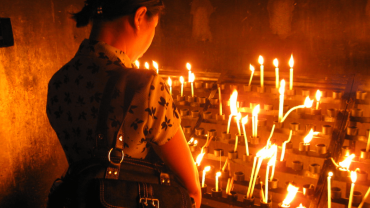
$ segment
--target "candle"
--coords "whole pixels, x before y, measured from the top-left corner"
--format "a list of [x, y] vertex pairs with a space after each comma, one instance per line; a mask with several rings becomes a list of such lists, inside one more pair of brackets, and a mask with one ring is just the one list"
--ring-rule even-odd
[[228, 164], [228, 159], [229, 161], [228, 157], [225, 162], [223, 167], [222, 168], [223, 173], [224, 172]]
[[264, 60], [262, 56], [260, 54], [258, 61], [260, 65], [260, 77], [261, 87], [264, 87], [264, 65], [263, 67]]
[[305, 145], [309, 145], [309, 144], [311, 141], [313, 137], [313, 135], [319, 133], [317, 132], [314, 133], [312, 128], [310, 131], [306, 136], [305, 138], [304, 136], [304, 143]]
[[281, 80], [279, 91], [279, 110], [278, 119], [281, 124], [283, 117], [284, 100], [285, 88], [285, 80], [283, 80], [285, 79]]
[[243, 133], [245, 141], [246, 153], [247, 156], [249, 156], [249, 150], [247, 136], [245, 129], [245, 125], [248, 121], [248, 116], [247, 114], [244, 118], [243, 116], [242, 123]]
[[195, 76], [193, 72], [192, 74], [191, 72], [189, 81], [191, 84], [191, 92], [193, 98], [194, 96], [194, 88], [193, 83], [195, 79]]
[[168, 83], [170, 90], [170, 94], [172, 97], [172, 81], [170, 77], [168, 77], [167, 83]]
[[236, 120], [238, 132], [238, 136], [242, 135], [241, 134], [240, 123], [241, 117], [241, 113], [239, 113], [241, 112], [237, 113], [235, 118]]
[[266, 148], [268, 148], [270, 144], [270, 141], [273, 135], [275, 127], [275, 124], [273, 124], [272, 129], [270, 133], [270, 135], [267, 141]]
[[147, 62], [145, 62], [145, 68], [149, 70], [150, 68], [149, 63]]
[[370, 146], [370, 131], [369, 133], [367, 142], [366, 151], [367, 152], [369, 152]]
[[339, 162], [339, 165], [336, 165], [335, 161], [334, 163], [338, 168], [339, 166], [339, 170], [344, 171], [348, 171], [351, 163], [355, 156], [355, 154], [350, 154], [352, 155], [347, 156], [346, 159], [345, 159], [341, 162]]
[[327, 180], [328, 180], [327, 184], [328, 194], [328, 208], [331, 208], [331, 178], [333, 175], [333, 173], [331, 172], [329, 172]]
[[255, 138], [257, 137], [257, 133], [258, 119], [258, 114], [260, 110], [260, 105], [258, 105], [253, 109], [252, 116], [252, 137]]
[[196, 161], [196, 165], [199, 166], [200, 166], [202, 160], [205, 154], [205, 153], [202, 152], [197, 156]]
[[251, 74], [249, 82], [248, 86], [249, 85], [250, 87], [251, 83], [254, 73], [255, 69], [250, 63], [250, 68]]
[[284, 207], [290, 207], [290, 204], [293, 200], [296, 195], [296, 192], [297, 194], [299, 188], [294, 186], [290, 184], [289, 185], [287, 189], [288, 193], [281, 206]]
[[293, 88], [293, 71], [294, 61], [293, 56], [291, 53], [291, 57], [289, 61], [290, 71], [290, 83], [289, 87], [291, 87], [288, 89], [292, 90]]
[[222, 113], [222, 99], [221, 88], [219, 84], [218, 85], [219, 102], [219, 114], [221, 117]]
[[183, 76], [180, 76], [181, 90], [181, 97], [183, 97], [183, 88], [184, 80]]
[[317, 102], [316, 105], [316, 110], [320, 109], [319, 108], [319, 105], [322, 94], [323, 93], [319, 90], [317, 90], [316, 94], [316, 98]]
[[283, 118], [281, 122], [285, 122], [284, 121], [287, 117], [292, 111], [297, 109], [300, 108], [311, 108], [313, 103], [313, 100], [310, 100], [309, 96], [307, 96], [305, 100], [304, 105], [301, 105], [291, 108], [286, 114]]
[[188, 145], [191, 145], [189, 144], [193, 143], [194, 139], [194, 137], [193, 137], [188, 141]]
[[188, 82], [190, 82], [191, 74], [192, 73], [191, 70], [191, 65], [192, 64], [188, 63], [187, 62], [186, 67], [188, 71]]
[[279, 63], [277, 58], [276, 57], [273, 61], [273, 65], [275, 66], [275, 70], [276, 82], [276, 88], [279, 88], [279, 70], [278, 65]]
[[217, 193], [219, 190], [219, 177], [221, 176], [221, 172], [217, 172], [216, 175], [216, 182], [215, 189]]
[[265, 181], [265, 203], [268, 203], [268, 189], [269, 173], [269, 168], [271, 165], [272, 167], [275, 162], [275, 158], [274, 160], [275, 157], [271, 157], [271, 158], [268, 163], [267, 166]]
[[254, 161], [252, 169], [251, 176], [249, 182], [247, 194], [247, 196], [246, 194], [247, 198], [249, 198], [251, 187], [251, 186], [253, 179], [255, 169], [257, 162], [258, 157], [256, 155], [254, 158]]
[[139, 69], [140, 67], [140, 63], [137, 59], [135, 62], [136, 67]]
[[197, 146], [198, 142], [198, 140], [195, 140], [194, 142], [194, 146]]
[[353, 195], [355, 183], [357, 179], [357, 176], [356, 171], [351, 171], [351, 182], [352, 180], [350, 194], [349, 198], [348, 207], [349, 208], [353, 207], [352, 206]]
[[235, 143], [234, 148], [234, 152], [237, 152], [238, 138], [239, 135], [236, 135]]
[[232, 192], [233, 187], [234, 177], [230, 177], [232, 178], [228, 178], [228, 180], [226, 188], [226, 194], [230, 194], [231, 190]]
[[287, 142], [288, 143], [289, 143], [292, 137], [292, 132], [294, 131], [290, 130], [290, 134], [288, 140], [287, 140], [283, 142], [281, 156], [280, 161], [282, 162], [284, 159], [285, 151]]
[[205, 185], [205, 180], [206, 172], [210, 171], [210, 166], [206, 166], [203, 171], [202, 183], [202, 187], [206, 186]]
[[[301, 202], [299, 207], [296, 208], [306, 208], [306, 207], [302, 205], [302, 204]], [[329, 208], [329, 207], [328, 206], [328, 208]]]
[[358, 208], [362, 208], [362, 207], [370, 193], [370, 188], [369, 188], [366, 193], [358, 207]]
[[153, 64], [153, 65], [156, 70], [157, 74], [159, 74], [159, 70], [157, 69], [159, 69], [158, 64], [157, 62], [153, 61], [152, 60]]
[[238, 114], [237, 109], [237, 98], [238, 94], [237, 90], [234, 90], [231, 96], [230, 97], [229, 104], [230, 102], [230, 107], [231, 115], [230, 113], [228, 123], [227, 130], [227, 134], [229, 134], [230, 130], [230, 126], [232, 117], [237, 115]]

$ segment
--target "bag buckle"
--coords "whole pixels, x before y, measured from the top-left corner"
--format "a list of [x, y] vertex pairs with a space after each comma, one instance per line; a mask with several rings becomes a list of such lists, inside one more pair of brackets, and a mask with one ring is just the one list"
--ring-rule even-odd
[[161, 185], [166, 185], [170, 186], [172, 184], [170, 184], [171, 182], [169, 174], [165, 173], [160, 173], [160, 181]]
[[108, 159], [111, 164], [115, 165], [119, 165], [123, 162], [124, 158], [124, 152], [125, 151], [121, 150], [121, 159], [119, 163], [116, 163], [111, 160], [111, 154], [114, 148], [111, 148], [108, 153]]
[[148, 201], [151, 201], [151, 205], [154, 207], [159, 208], [159, 201], [158, 199], [150, 198], [140, 198], [139, 203], [143, 204], [145, 206], [149, 206]]

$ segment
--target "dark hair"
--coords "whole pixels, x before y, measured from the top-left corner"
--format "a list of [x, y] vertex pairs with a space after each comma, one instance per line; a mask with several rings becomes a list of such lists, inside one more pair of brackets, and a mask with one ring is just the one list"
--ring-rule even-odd
[[143, 7], [147, 7], [147, 16], [150, 18], [156, 15], [161, 13], [164, 8], [164, 4], [163, 4], [162, 0], [86, 0], [85, 5], [81, 11], [77, 13], [73, 13], [72, 17], [76, 22], [76, 27], [82, 27], [88, 25], [90, 21], [95, 19], [104, 20], [113, 20], [123, 16], [135, 14], [138, 8]]

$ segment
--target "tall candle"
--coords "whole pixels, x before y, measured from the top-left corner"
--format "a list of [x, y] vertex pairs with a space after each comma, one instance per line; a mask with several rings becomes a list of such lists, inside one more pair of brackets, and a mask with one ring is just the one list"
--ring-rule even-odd
[[150, 68], [149, 63], [147, 62], [145, 62], [145, 68], [149, 70]]
[[316, 103], [316, 110], [320, 109], [319, 108], [319, 105], [322, 94], [320, 90], [317, 90], [316, 94], [316, 98], [317, 102]]
[[180, 77], [181, 89], [181, 98], [183, 95], [183, 88], [184, 80], [183, 76]]
[[238, 139], [239, 135], [236, 135], [234, 148], [234, 152], [237, 152]]
[[265, 198], [265, 203], [267, 203], [268, 199], [268, 185], [269, 173], [269, 169], [270, 165], [267, 165], [266, 173], [265, 182], [265, 195], [264, 200]]
[[188, 63], [187, 62], [186, 67], [188, 71], [188, 82], [190, 82], [191, 76], [191, 72], [192, 74], [191, 69], [191, 65], [192, 64]]
[[153, 61], [153, 65], [156, 70], [157, 74], [159, 74], [159, 67], [157, 62]]
[[191, 73], [190, 76], [190, 80], [189, 81], [191, 84], [191, 89], [192, 97], [194, 97], [194, 88], [193, 83], [195, 79], [195, 77], [194, 73]]
[[329, 172], [327, 180], [328, 180], [327, 184], [328, 194], [328, 208], [331, 208], [331, 178], [333, 175], [333, 173], [331, 172]]
[[221, 117], [222, 113], [222, 99], [221, 88], [219, 84], [218, 85], [219, 100], [219, 114]]
[[283, 142], [281, 156], [280, 161], [282, 162], [284, 158], [286, 146], [287, 143], [289, 143], [292, 137], [292, 132], [294, 131], [290, 130], [290, 134], [288, 140], [287, 140]]
[[258, 114], [260, 110], [260, 105], [257, 105], [254, 109], [252, 113], [253, 117], [252, 118], [252, 122], [253, 126], [252, 133], [254, 135], [251, 135], [255, 138], [257, 137], [257, 133], [258, 119]]
[[257, 162], [258, 157], [256, 155], [254, 158], [254, 161], [252, 169], [251, 176], [249, 182], [247, 194], [248, 195], [246, 195], [248, 199], [250, 194], [252, 182], [254, 177], [253, 178], [255, 170], [255, 169]]
[[370, 188], [369, 188], [363, 198], [361, 202], [358, 207], [358, 208], [362, 208], [362, 207], [370, 193]]
[[215, 191], [218, 192], [219, 190], [219, 177], [221, 176], [221, 172], [217, 172], [216, 175], [216, 180]]
[[239, 137], [241, 134], [240, 122], [241, 118], [241, 113], [239, 113], [241, 112], [237, 113], [236, 117], [235, 117], [237, 125], [238, 133]]
[[140, 67], [140, 63], [137, 59], [135, 62], [136, 67], [139, 69]]
[[260, 54], [258, 61], [260, 65], [260, 81], [261, 87], [264, 87], [264, 65], [263, 67], [264, 60], [262, 56]]
[[170, 77], [168, 77], [167, 83], [168, 83], [170, 90], [170, 94], [172, 97], [172, 81]]
[[245, 129], [245, 125], [248, 121], [248, 116], [247, 114], [244, 118], [243, 116], [242, 123], [243, 133], [245, 141], [246, 153], [247, 156], [249, 156], [249, 150], [247, 136]]
[[355, 185], [356, 179], [357, 181], [357, 176], [356, 171], [351, 171], [351, 182], [352, 180], [350, 194], [349, 198], [348, 207], [349, 208], [351, 208], [352, 207], [353, 195]]
[[370, 131], [369, 133], [367, 142], [366, 151], [367, 152], [369, 152], [370, 146]]
[[279, 111], [278, 118], [279, 122], [282, 122], [283, 116], [284, 101], [285, 87], [285, 80], [283, 80], [285, 79], [281, 80], [279, 91]]
[[313, 103], [313, 100], [310, 100], [309, 96], [307, 96], [305, 100], [305, 101], [304, 105], [300, 105], [292, 108], [286, 113], [281, 122], [285, 122], [284, 121], [290, 113], [294, 110], [301, 108], [311, 108]]
[[291, 87], [288, 89], [292, 90], [293, 88], [293, 71], [294, 61], [293, 56], [291, 53], [291, 57], [289, 61], [290, 71], [290, 83], [289, 87]]
[[206, 172], [210, 171], [210, 166], [206, 166], [203, 171], [202, 183], [202, 187], [206, 186], [205, 185], [205, 180]]
[[273, 61], [274, 67], [275, 65], [275, 70], [276, 84], [276, 88], [279, 88], [279, 70], [278, 65], [279, 63], [277, 58], [276, 57]]
[[250, 87], [252, 79], [254, 74], [255, 68], [250, 64], [251, 75], [250, 78], [248, 86], [249, 85]]

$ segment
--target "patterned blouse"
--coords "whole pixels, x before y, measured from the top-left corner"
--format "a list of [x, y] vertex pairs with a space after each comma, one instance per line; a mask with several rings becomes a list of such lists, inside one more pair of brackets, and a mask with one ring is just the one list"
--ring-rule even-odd
[[[151, 145], [163, 145], [173, 137], [180, 125], [180, 119], [178, 111], [169, 93], [167, 85], [156, 73], [139, 69], [130, 69], [132, 65], [127, 55], [118, 49], [105, 43], [86, 39], [82, 43], [74, 58], [53, 75], [48, 86], [47, 109], [47, 116], [61, 143], [69, 163], [91, 158], [95, 142], [95, 136], [100, 106], [106, 84], [113, 75], [115, 70], [132, 70], [131, 76], [128, 82], [134, 82], [138, 87], [129, 91], [133, 94], [133, 98], [128, 109], [125, 119], [124, 128], [125, 136], [124, 140], [125, 144], [124, 152], [126, 157], [145, 159]], [[121, 89], [114, 88], [113, 93], [114, 102], [110, 103], [107, 123], [108, 132], [113, 132], [117, 132], [123, 119], [124, 94]], [[115, 134], [111, 133], [108, 137], [113, 139]]]

